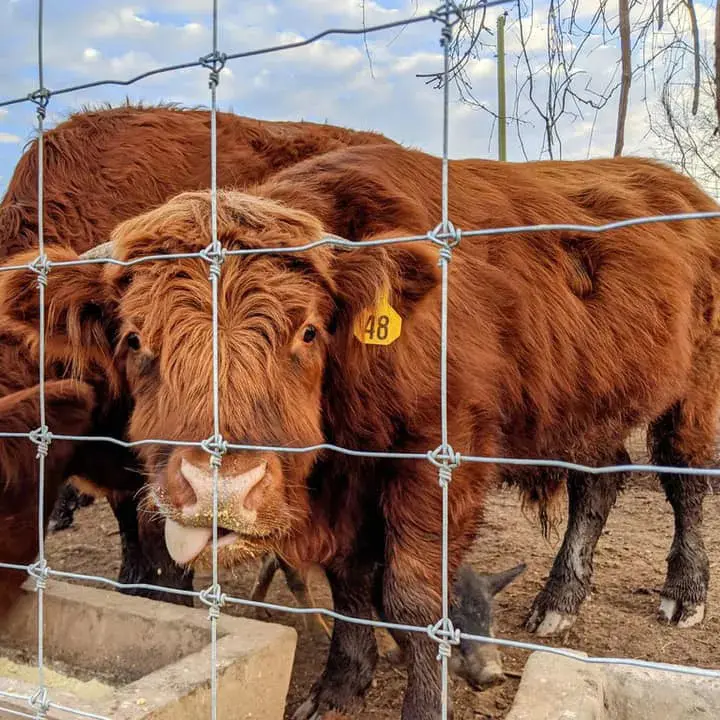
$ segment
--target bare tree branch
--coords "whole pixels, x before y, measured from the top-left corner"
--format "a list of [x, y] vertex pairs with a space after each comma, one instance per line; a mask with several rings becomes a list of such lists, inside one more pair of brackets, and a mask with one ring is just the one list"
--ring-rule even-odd
[[[517, 141], [507, 149], [527, 159], [563, 157], [569, 147], [591, 155], [598, 142], [620, 156], [631, 144], [674, 164], [703, 183], [720, 188], [720, 175], [720, 0], [709, 5], [691, 0], [617, 0], [599, 0], [594, 6], [582, 0], [543, 0], [541, 8], [534, 0], [516, 0], [513, 9], [477, 8], [474, 0], [454, 0], [453, 6], [456, 17], [450, 78], [461, 101], [474, 107], [491, 120], [487, 127], [492, 135], [497, 129], [496, 93], [489, 90], [485, 63], [496, 54], [495, 22], [498, 12], [504, 12], [507, 66], [515, 69], [506, 76], [509, 117]], [[645, 128], [629, 122], [639, 103], [648, 115]], [[436, 71], [420, 75], [436, 87], [442, 87], [443, 73]], [[714, 44], [702, 34], [710, 21]], [[611, 107], [617, 97], [617, 116]]]

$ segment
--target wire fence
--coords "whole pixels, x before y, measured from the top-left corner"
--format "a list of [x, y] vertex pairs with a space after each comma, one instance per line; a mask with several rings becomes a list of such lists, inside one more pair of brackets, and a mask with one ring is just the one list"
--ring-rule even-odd
[[[30, 696], [0, 690], [0, 699], [28, 702], [31, 712], [26, 713], [1, 706], [0, 711], [13, 716], [43, 719], [52, 708], [81, 717], [105, 720], [103, 716], [60, 705], [52, 700], [45, 680], [44, 623], [44, 592], [48, 578], [95, 582], [117, 589], [154, 590], [196, 598], [208, 607], [211, 636], [211, 718], [217, 720], [217, 623], [223, 605], [239, 605], [303, 615], [319, 613], [339, 621], [386, 629], [425, 634], [437, 643], [441, 674], [442, 719], [448, 719], [448, 663], [453, 647], [465, 640], [568, 657], [589, 664], [634, 666], [651, 670], [677, 672], [700, 677], [720, 678], [720, 670], [639, 660], [630, 658], [590, 657], [547, 645], [469, 634], [454, 626], [449, 616], [448, 500], [453, 471], [462, 463], [548, 467], [577, 471], [595, 475], [634, 472], [649, 472], [720, 477], [720, 469], [631, 464], [596, 467], [558, 460], [460, 455], [452, 448], [448, 431], [448, 272], [454, 249], [462, 239], [512, 233], [566, 231], [597, 233], [642, 224], [720, 218], [720, 212], [702, 212], [628, 219], [597, 226], [554, 224], [461, 230], [453, 226], [449, 213], [448, 173], [449, 165], [449, 94], [450, 46], [455, 28], [466, 12], [506, 4], [511, 0], [492, 0], [465, 6], [446, 0], [434, 11], [398, 21], [365, 27], [328, 29], [303, 41], [229, 54], [220, 52], [218, 45], [218, 3], [214, 0], [212, 10], [212, 52], [196, 61], [154, 69], [124, 81], [104, 80], [49, 91], [43, 83], [43, 0], [38, 0], [38, 88], [28, 96], [0, 102], [1, 107], [29, 101], [36, 105], [38, 138], [38, 257], [28, 264], [0, 266], [0, 272], [27, 270], [36, 275], [39, 298], [39, 363], [40, 427], [28, 433], [0, 432], [0, 438], [26, 438], [36, 445], [39, 464], [38, 561], [27, 565], [0, 562], [0, 568], [26, 572], [34, 580], [37, 593], [37, 690]], [[302, 246], [233, 250], [222, 247], [217, 230], [217, 99], [221, 73], [228, 61], [277, 52], [308, 45], [329, 35], [360, 35], [421, 22], [438, 22], [443, 53], [442, 198], [439, 225], [422, 235], [353, 242], [332, 236]], [[224, 257], [242, 255], [304, 252], [322, 245], [342, 247], [370, 247], [410, 242], [427, 242], [437, 247], [441, 274], [440, 446], [425, 453], [373, 452], [326, 443], [305, 447], [283, 447], [231, 443], [220, 434], [220, 409], [218, 295]], [[218, 485], [223, 456], [230, 450], [301, 453], [324, 450], [354, 457], [428, 461], [436, 467], [442, 495], [442, 617], [433, 625], [425, 627], [352, 617], [324, 608], [293, 607], [229, 596], [221, 591], [218, 567]], [[45, 253], [43, 226], [44, 163], [43, 158], [44, 122], [51, 97], [106, 85], [130, 85], [150, 76], [195, 67], [205, 67], [209, 72], [211, 165], [212, 243], [201, 252], [143, 256], [126, 262], [107, 257], [51, 262]], [[213, 435], [190, 443], [159, 438], [128, 442], [112, 437], [53, 434], [46, 424], [45, 391], [45, 291], [52, 267], [105, 263], [129, 267], [139, 263], [176, 260], [202, 257], [208, 264], [212, 295], [212, 367]], [[213, 478], [212, 585], [200, 592], [155, 585], [121, 583], [105, 577], [53, 570], [46, 561], [44, 527], [45, 460], [53, 440], [113, 443], [128, 448], [150, 445], [203, 448], [208, 455]]]

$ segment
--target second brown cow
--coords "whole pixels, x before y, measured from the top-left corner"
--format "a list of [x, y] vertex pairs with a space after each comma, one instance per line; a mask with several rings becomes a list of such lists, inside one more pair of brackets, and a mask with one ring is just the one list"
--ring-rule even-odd
[[[304, 246], [331, 233], [353, 241], [427, 232], [440, 218], [440, 160], [400, 148], [371, 146], [340, 151], [295, 166], [248, 193], [220, 192], [218, 200], [218, 234], [225, 248], [250, 253], [224, 258], [219, 294], [220, 430], [227, 442], [293, 450], [328, 442], [352, 449], [423, 453], [440, 446], [440, 273], [437, 248], [427, 242], [340, 250], [325, 245], [301, 252], [267, 254], [267, 248]], [[450, 262], [448, 377], [450, 444], [461, 455], [560, 458], [596, 464], [615, 458], [632, 428], [648, 426], [655, 463], [699, 466], [713, 459], [720, 371], [719, 305], [720, 222], [706, 220], [622, 228], [602, 234], [530, 232], [462, 241]], [[390, 621], [429, 627], [440, 618], [441, 501], [437, 468], [429, 461], [350, 457], [338, 453], [248, 450], [224, 453], [220, 499], [220, 559], [229, 566], [270, 550], [298, 566], [315, 561], [325, 565], [338, 612], [369, 617], [373, 608]], [[143, 263], [107, 272], [111, 288], [120, 288], [121, 339], [117, 357], [135, 399], [129, 437], [194, 441], [212, 435], [211, 291], [205, 259]], [[719, 209], [692, 181], [656, 163], [635, 158], [517, 164], [454, 160], [450, 167], [450, 219], [459, 228], [565, 223], [586, 224], [664, 213]], [[167, 517], [167, 543], [179, 560], [199, 566], [209, 559], [212, 478], [204, 450], [145, 445], [142, 449], [152, 496]], [[677, 520], [661, 607], [667, 618], [688, 624], [703, 618], [709, 566], [699, 529], [705, 478], [674, 475], [661, 478]], [[210, 244], [210, 196], [202, 192], [182, 194], [155, 210], [123, 223], [114, 233], [116, 256], [127, 261], [150, 253], [197, 252]], [[337, 622], [326, 669], [296, 716], [303, 719], [333, 709], [352, 711], [371, 682], [377, 653], [371, 628]], [[454, 574], [481, 526], [483, 499], [499, 468], [465, 461], [453, 472], [449, 510], [450, 572]], [[403, 720], [433, 720], [441, 715], [436, 646], [426, 635], [399, 637], [409, 665]], [[582, 474], [571, 476], [571, 501], [589, 514], [578, 519], [570, 549], [584, 582], [596, 538], [597, 486]], [[367, 314], [387, 300], [403, 321], [390, 329], [397, 338], [389, 346], [364, 343]], [[532, 499], [553, 494], [548, 474], [510, 473]], [[610, 506], [599, 509], [601, 529]]]

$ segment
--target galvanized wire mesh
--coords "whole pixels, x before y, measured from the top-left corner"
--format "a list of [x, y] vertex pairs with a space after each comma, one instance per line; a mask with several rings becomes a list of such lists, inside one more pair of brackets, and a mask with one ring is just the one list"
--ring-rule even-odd
[[[321, 614], [334, 619], [378, 628], [426, 634], [438, 644], [438, 659], [441, 663], [442, 717], [448, 716], [448, 662], [453, 648], [461, 639], [559, 655], [590, 664], [616, 664], [720, 679], [718, 670], [624, 658], [588, 657], [546, 645], [469, 634], [453, 626], [449, 616], [448, 529], [448, 501], [453, 470], [462, 462], [562, 468], [593, 474], [612, 474], [620, 472], [651, 472], [690, 475], [720, 476], [719, 468], [695, 468], [632, 464], [594, 467], [566, 461], [545, 459], [463, 456], [453, 450], [448, 433], [447, 372], [449, 268], [455, 246], [463, 239], [510, 233], [566, 231], [597, 233], [641, 224], [719, 218], [720, 212], [691, 213], [626, 219], [602, 225], [551, 224], [462, 230], [453, 226], [448, 209], [450, 46], [455, 28], [464, 13], [505, 4], [511, 0], [491, 0], [463, 6], [446, 0], [434, 11], [398, 21], [360, 28], [330, 28], [302, 41], [227, 54], [218, 49], [218, 0], [212, 4], [212, 52], [195, 61], [155, 69], [125, 80], [100, 80], [50, 91], [43, 84], [43, 0], [38, 0], [38, 87], [30, 96], [0, 101], [0, 107], [31, 101], [36, 105], [38, 140], [38, 256], [25, 265], [3, 265], [0, 272], [26, 270], [36, 274], [39, 298], [40, 363], [39, 386], [41, 408], [38, 428], [28, 433], [0, 432], [0, 438], [26, 438], [36, 445], [39, 464], [38, 560], [30, 566], [0, 562], [0, 567], [27, 573], [34, 579], [38, 600], [37, 690], [30, 696], [0, 691], [0, 698], [28, 702], [31, 713], [0, 707], [1, 712], [17, 717], [44, 718], [52, 708], [82, 717], [104, 720], [102, 716], [54, 703], [45, 681], [43, 592], [49, 578], [96, 582], [117, 589], [152, 589], [198, 599], [208, 607], [211, 630], [211, 717], [217, 719], [217, 622], [224, 604], [258, 607], [295, 614]], [[442, 210], [438, 225], [422, 235], [353, 242], [330, 236], [301, 246], [234, 250], [223, 248], [217, 234], [217, 97], [222, 71], [228, 61], [277, 52], [308, 45], [330, 35], [359, 35], [422, 22], [440, 23], [440, 44], [444, 52], [442, 148]], [[224, 257], [256, 254], [304, 252], [322, 245], [345, 247], [369, 247], [407, 242], [427, 242], [437, 247], [441, 274], [441, 362], [440, 373], [441, 445], [424, 453], [373, 452], [326, 443], [305, 447], [286, 447], [239, 444], [223, 438], [220, 432], [218, 289]], [[221, 591], [218, 568], [218, 480], [223, 457], [229, 449], [297, 453], [325, 450], [354, 457], [428, 461], [437, 468], [442, 497], [442, 616], [434, 625], [423, 627], [348, 616], [328, 609], [293, 607], [229, 596]], [[52, 97], [99, 86], [131, 85], [147, 77], [194, 67], [208, 69], [211, 106], [211, 156], [210, 179], [212, 211], [211, 244], [201, 252], [146, 256], [127, 261], [99, 258], [52, 262], [46, 257], [43, 230], [43, 148], [45, 111]], [[127, 442], [112, 437], [53, 434], [45, 421], [45, 290], [52, 268], [104, 263], [127, 267], [146, 262], [169, 261], [199, 257], [207, 261], [213, 301], [212, 316], [213, 432], [210, 437], [189, 443], [158, 438]], [[150, 445], [203, 448], [208, 454], [213, 479], [212, 585], [200, 592], [145, 584], [127, 584], [100, 576], [54, 570], [45, 562], [44, 511], [45, 459], [54, 440], [113, 443], [128, 448]]]

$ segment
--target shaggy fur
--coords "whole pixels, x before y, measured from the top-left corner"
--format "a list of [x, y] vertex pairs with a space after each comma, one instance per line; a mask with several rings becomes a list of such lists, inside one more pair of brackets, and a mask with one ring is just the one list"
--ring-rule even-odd
[[[107, 239], [114, 224], [157, 205], [179, 192], [209, 185], [210, 149], [210, 116], [207, 111], [127, 106], [77, 113], [44, 135], [44, 236], [50, 260], [70, 260]], [[51, 269], [48, 286], [47, 378], [78, 378], [94, 386], [96, 397], [92, 434], [123, 438], [129, 410], [122, 378], [114, 369], [112, 353], [116, 336], [114, 302], [101, 284], [102, 265]], [[393, 143], [381, 135], [304, 122], [268, 122], [218, 112], [218, 184], [242, 186], [265, 179], [274, 172], [322, 152], [354, 144]], [[168, 558], [162, 538], [163, 525], [149, 516], [138, 519], [134, 491], [142, 485], [133, 453], [113, 445], [90, 443], [74, 456], [72, 468], [92, 484], [95, 494], [106, 494], [119, 522], [123, 540], [121, 582], [152, 582], [191, 590], [193, 576], [181, 570]], [[0, 294], [3, 370], [0, 386], [2, 394], [32, 387], [37, 381], [39, 343], [37, 289], [32, 272], [0, 273]], [[0, 258], [14, 265], [29, 262], [37, 255], [37, 141], [32, 142], [18, 163], [0, 207]], [[182, 603], [192, 600], [171, 594], [133, 590], [129, 592]], [[62, 425], [51, 428], [60, 433]]]
[[[6, 438], [0, 442], [0, 488], [2, 500], [0, 507], [0, 556], [5, 563], [27, 565], [36, 559], [38, 551], [38, 463], [33, 446], [29, 446], [28, 439]], [[64, 434], [81, 434], [87, 432], [91, 425], [94, 398], [91, 386], [70, 381], [47, 382], [45, 390], [46, 420], [50, 426], [57, 427]], [[39, 387], [35, 386], [0, 398], [0, 432], [26, 433], [38, 427], [40, 405]], [[44, 517], [46, 523], [74, 451], [73, 443], [56, 439], [45, 462]], [[27, 577], [26, 573], [8, 569], [0, 569], [0, 617], [7, 612], [19, 596], [22, 583]]]
[[[515, 234], [462, 240], [450, 263], [448, 379], [450, 443], [461, 454], [562, 458], [592, 463], [618, 451], [631, 429], [649, 424], [655, 458], [698, 464], [711, 460], [717, 413], [720, 222], [697, 221], [639, 226], [597, 235], [564, 232]], [[349, 448], [422, 452], [439, 446], [440, 278], [437, 250], [426, 243], [344, 251], [322, 247], [299, 254], [226, 257], [219, 291], [221, 430], [228, 441], [298, 446], [326, 440]], [[236, 474], [266, 460], [269, 474], [241, 503], [224, 494], [220, 509], [222, 526], [238, 536], [220, 552], [227, 565], [272, 549], [295, 566], [318, 561], [327, 568], [337, 611], [369, 616], [374, 604], [381, 616], [398, 623], [433, 624], [440, 615], [441, 498], [436, 469], [428, 462], [362, 459], [327, 453], [265, 453], [226, 455], [222, 471]], [[338, 151], [293, 167], [246, 194], [228, 191], [218, 194], [218, 232], [226, 249], [303, 245], [330, 232], [355, 240], [428, 231], [440, 216], [440, 160], [424, 154], [392, 147], [366, 147]], [[128, 272], [108, 267], [108, 282], [122, 285], [120, 367], [125, 369], [135, 402], [129, 433], [133, 439], [160, 436], [193, 441], [211, 434], [210, 285], [204, 260], [138, 264]], [[450, 163], [450, 219], [460, 228], [562, 223], [594, 224], [620, 218], [718, 208], [692, 181], [656, 163], [635, 157], [579, 162], [500, 163], [467, 159]], [[114, 233], [119, 258], [204, 248], [210, 241], [210, 201], [208, 192], [186, 193], [120, 226]], [[664, 482], [678, 519], [664, 595], [692, 614], [705, 601], [708, 562], [700, 535], [702, 483], [672, 477]], [[318, 709], [352, 710], [370, 684], [376, 653], [372, 629], [336, 623], [327, 669], [312, 691], [304, 718]], [[499, 469], [466, 462], [454, 472], [450, 495], [450, 570], [453, 575], [480, 527], [483, 498]], [[410, 665], [403, 720], [428, 720], [439, 716], [436, 649], [425, 637], [411, 634], [403, 649]], [[200, 452], [145, 446], [142, 454], [164, 512], [175, 519], [198, 499], [178, 472], [181, 459], [205, 463]], [[403, 322], [402, 337], [388, 347], [365, 346], [352, 337], [352, 322], [386, 289]], [[546, 474], [509, 474], [529, 495], [551, 496]], [[208, 523], [209, 510], [200, 503], [184, 522]]]

